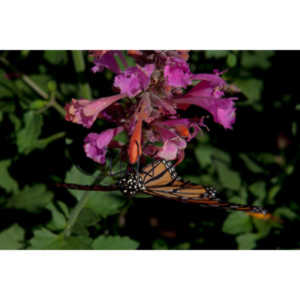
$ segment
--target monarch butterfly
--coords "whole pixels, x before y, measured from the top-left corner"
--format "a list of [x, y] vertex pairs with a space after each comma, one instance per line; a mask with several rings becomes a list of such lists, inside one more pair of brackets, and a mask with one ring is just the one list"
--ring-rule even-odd
[[129, 169], [126, 175], [119, 180], [116, 185], [110, 186], [102, 186], [98, 185], [94, 186], [88, 186], [73, 184], [58, 184], [58, 186], [74, 189], [89, 190], [98, 190], [107, 191], [120, 190], [126, 197], [133, 197], [139, 192], [156, 197], [175, 200], [181, 202], [198, 204], [202, 206], [215, 207], [231, 210], [235, 210], [247, 212], [250, 215], [261, 218], [266, 218], [268, 214], [265, 209], [254, 206], [234, 204], [222, 200], [216, 197], [216, 190], [212, 187], [203, 186], [184, 181], [179, 178], [171, 161], [157, 160], [148, 165], [147, 165], [138, 172], [132, 169]]

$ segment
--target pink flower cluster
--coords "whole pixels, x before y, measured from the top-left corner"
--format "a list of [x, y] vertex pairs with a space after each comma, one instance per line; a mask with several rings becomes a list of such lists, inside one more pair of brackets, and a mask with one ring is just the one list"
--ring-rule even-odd
[[[193, 74], [190, 70], [188, 61], [188, 51], [133, 51], [127, 51], [127, 55], [134, 58], [136, 66], [128, 67], [124, 51], [93, 51], [94, 61], [93, 72], [101, 72], [106, 68], [115, 73], [113, 86], [119, 90], [119, 94], [94, 100], [72, 99], [71, 103], [66, 105], [66, 120], [76, 123], [89, 128], [93, 125], [97, 118], [103, 119], [113, 123], [115, 127], [98, 133], [91, 133], [84, 139], [84, 148], [87, 156], [100, 164], [104, 164], [106, 160], [106, 153], [108, 148], [118, 148], [128, 155], [128, 160], [132, 165], [142, 155], [170, 160], [182, 161], [184, 157], [184, 151], [188, 142], [198, 134], [202, 127], [206, 127], [204, 123], [204, 116], [195, 116], [191, 118], [186, 118], [181, 115], [192, 105], [201, 107], [212, 115], [214, 122], [221, 124], [226, 129], [231, 129], [235, 119], [235, 111], [234, 102], [237, 98], [225, 98], [224, 91], [230, 86], [220, 77], [221, 73], [209, 74]], [[114, 137], [122, 131], [126, 132], [129, 138], [129, 145], [114, 141]], [[118, 61], [122, 63], [125, 70], [121, 71]]]

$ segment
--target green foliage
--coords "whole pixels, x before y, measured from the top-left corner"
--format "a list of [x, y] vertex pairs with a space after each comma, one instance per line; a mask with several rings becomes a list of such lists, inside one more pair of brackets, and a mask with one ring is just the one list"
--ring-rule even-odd
[[41, 209], [46, 207], [53, 197], [53, 193], [49, 191], [47, 191], [46, 186], [42, 184], [37, 184], [31, 187], [29, 186], [25, 186], [25, 188], [18, 193], [9, 198], [6, 205], [8, 208], [12, 208], [25, 210], [29, 212], [37, 212]]
[[46, 51], [44, 52], [44, 56], [45, 60], [51, 64], [56, 65], [64, 65], [68, 62], [68, 58], [67, 51], [61, 51], [54, 50], [50, 51]]
[[24, 113], [24, 119], [25, 127], [17, 133], [17, 144], [19, 152], [20, 153], [22, 153], [26, 155], [36, 148], [37, 142], [42, 130], [43, 122], [42, 116], [32, 111], [31, 111]]
[[59, 235], [55, 234], [48, 230], [44, 228], [40, 229], [34, 230], [34, 237], [29, 241], [30, 245], [28, 249], [37, 250], [76, 250], [91, 249], [91, 245], [92, 241], [90, 238], [83, 236], [77, 236], [65, 238], [63, 235]]
[[219, 177], [221, 183], [224, 188], [232, 189], [233, 190], [237, 190], [239, 189], [241, 184], [241, 180], [239, 175], [238, 172], [234, 171], [227, 167], [227, 165], [221, 162], [217, 161], [215, 163], [216, 167]]
[[259, 100], [262, 92], [263, 86], [263, 82], [262, 80], [254, 79], [250, 79], [240, 80], [240, 79], [235, 82], [235, 83], [246, 96], [249, 102], [253, 103]]
[[0, 186], [8, 192], [14, 192], [14, 193], [18, 192], [18, 184], [15, 180], [15, 179], [10, 176], [8, 169], [9, 168], [11, 164], [11, 160], [3, 160], [5, 161], [0, 161], [0, 176], [1, 180], [0, 182]]
[[6, 249], [8, 250], [19, 249], [23, 248], [25, 235], [25, 230], [17, 224], [13, 224], [12, 226], [7, 229], [0, 232], [0, 249], [2, 250]]
[[240, 156], [238, 156], [242, 159], [246, 166], [251, 172], [256, 173], [261, 173], [265, 171], [257, 164], [252, 160], [245, 154], [240, 154]]
[[257, 235], [253, 233], [247, 233], [240, 235], [236, 237], [236, 241], [238, 245], [238, 249], [241, 250], [250, 250], [255, 248], [256, 244]]
[[271, 63], [270, 58], [274, 55], [274, 51], [244, 51], [246, 52], [242, 52], [241, 63], [242, 66], [249, 69], [254, 68], [268, 69], [271, 65]]
[[[281, 75], [289, 74], [290, 68], [297, 69], [299, 58], [299, 52], [209, 50], [205, 51], [192, 51], [189, 59], [193, 73], [212, 73], [213, 69], [228, 70], [221, 76], [242, 91], [237, 94], [226, 92], [228, 96], [238, 97], [234, 130], [225, 130], [210, 118], [204, 119], [209, 131], [203, 128], [203, 133], [189, 143], [183, 162], [177, 168], [180, 177], [198, 184], [215, 186], [221, 199], [238, 204], [251, 204], [266, 207], [274, 217], [269, 220], [256, 219], [242, 212], [232, 212], [204, 208], [193, 205], [140, 196], [136, 199], [127, 200], [118, 192], [88, 192], [55, 188], [55, 181], [91, 185], [98, 174], [104, 176], [98, 183], [110, 185], [116, 181], [108, 175], [106, 167], [85, 174], [87, 164], [96, 167], [84, 154], [82, 141], [89, 132], [100, 132], [115, 125], [104, 121], [98, 122], [89, 130], [65, 121], [64, 107], [73, 98], [95, 98], [113, 94], [112, 83], [115, 74], [106, 69], [101, 75], [90, 72], [93, 60], [86, 51], [27, 51], [1, 51], [0, 56], [0, 130], [1, 134], [0, 165], [0, 202], [1, 208], [0, 249], [208, 249], [282, 249], [299, 248], [298, 228], [300, 207], [296, 182], [299, 178], [299, 106], [297, 77]], [[79, 202], [84, 204], [70, 233], [66, 230]], [[127, 144], [128, 136], [123, 132], [115, 139]], [[185, 112], [189, 116], [198, 116], [196, 107]], [[113, 159], [113, 172], [119, 171], [120, 167]], [[133, 66], [132, 58], [126, 57], [128, 65]]]
[[236, 211], [238, 212], [233, 212], [229, 214], [225, 221], [223, 225], [223, 232], [234, 235], [237, 234], [244, 233], [248, 233], [252, 230], [253, 226], [251, 222], [251, 218], [246, 214], [242, 212]]
[[92, 244], [92, 248], [96, 250], [133, 250], [138, 248], [139, 244], [139, 243], [127, 237], [115, 236], [99, 236], [98, 238], [94, 240]]

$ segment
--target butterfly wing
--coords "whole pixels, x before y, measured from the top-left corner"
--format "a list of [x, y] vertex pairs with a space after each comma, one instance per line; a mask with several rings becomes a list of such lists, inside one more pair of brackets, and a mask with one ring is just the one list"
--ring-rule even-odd
[[146, 188], [148, 187], [155, 186], [166, 186], [171, 184], [176, 180], [177, 176], [177, 175], [174, 168], [172, 163], [169, 161], [161, 160], [157, 160], [148, 165], [141, 170], [139, 175], [140, 175]]
[[174, 180], [171, 184], [164, 186], [152, 186], [146, 187], [145, 193], [152, 196], [162, 198], [169, 199], [185, 203], [192, 203], [208, 207], [215, 207], [232, 210], [237, 210], [252, 213], [261, 214], [265, 216], [266, 212], [263, 208], [248, 205], [244, 205], [234, 204], [224, 201], [216, 197], [216, 192], [213, 188], [189, 183], [178, 180]]

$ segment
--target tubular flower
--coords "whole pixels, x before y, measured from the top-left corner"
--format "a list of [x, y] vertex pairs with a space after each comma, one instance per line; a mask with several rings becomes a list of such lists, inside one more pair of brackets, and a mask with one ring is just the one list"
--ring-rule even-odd
[[119, 58], [126, 67], [127, 63], [123, 54], [122, 51], [117, 50], [117, 51], [98, 50], [100, 51], [91, 51], [91, 56], [95, 56], [94, 63], [94, 67], [92, 68], [92, 72], [96, 73], [97, 72], [101, 72], [106, 68], [110, 70], [115, 73], [120, 73], [120, 68], [116, 59], [116, 57], [120, 57]]
[[91, 133], [85, 138], [84, 143], [84, 149], [87, 156], [96, 162], [102, 164], [104, 164], [106, 160], [105, 159], [107, 149], [113, 138], [123, 130], [122, 126], [114, 129], [108, 129], [99, 134], [95, 133]]
[[[172, 160], [183, 161], [186, 145], [204, 128], [208, 129], [204, 122], [205, 115], [193, 115], [189, 117], [193, 111], [185, 112], [191, 105], [199, 106], [212, 115], [214, 122], [221, 124], [226, 129], [231, 129], [235, 119], [235, 97], [226, 97], [225, 92], [232, 90], [225, 80], [221, 77], [222, 73], [217, 71], [211, 74], [193, 74], [190, 70], [188, 62], [188, 51], [171, 50], [165, 51], [157, 50], [153, 51], [131, 50], [126, 52], [137, 65], [128, 68], [125, 57], [125, 51], [92, 51], [95, 65], [91, 70], [99, 72], [106, 68], [115, 73], [113, 87], [120, 90], [120, 94], [109, 97], [101, 98], [92, 101], [84, 99], [77, 100], [73, 98], [71, 103], [66, 105], [66, 120], [79, 124], [90, 129], [97, 118], [114, 124], [118, 129], [111, 129], [98, 133], [92, 133], [86, 137], [84, 147], [87, 156], [101, 164], [105, 162], [105, 156], [108, 147], [121, 149], [122, 160], [125, 153], [130, 164], [135, 164], [141, 155]], [[128, 135], [128, 144], [123, 144], [113, 140], [118, 130], [122, 130]], [[122, 72], [118, 62], [123, 64]]]
[[102, 111], [113, 103], [117, 101], [125, 96], [125, 94], [119, 94], [114, 96], [104, 98], [100, 98], [92, 101], [84, 99], [79, 100], [73, 99], [71, 103], [65, 106], [66, 115], [65, 119], [74, 123], [80, 124], [87, 128], [91, 127], [101, 111]]
[[207, 78], [199, 83], [182, 97], [174, 98], [174, 102], [180, 105], [196, 105], [206, 110], [211, 113], [215, 122], [220, 124], [226, 129], [231, 129], [233, 124], [235, 120], [235, 109], [233, 101], [238, 99], [233, 97], [229, 98], [223, 98], [224, 92], [221, 91], [222, 86], [218, 86], [217, 84], [223, 83], [223, 80], [217, 78], [213, 75], [211, 78]]

